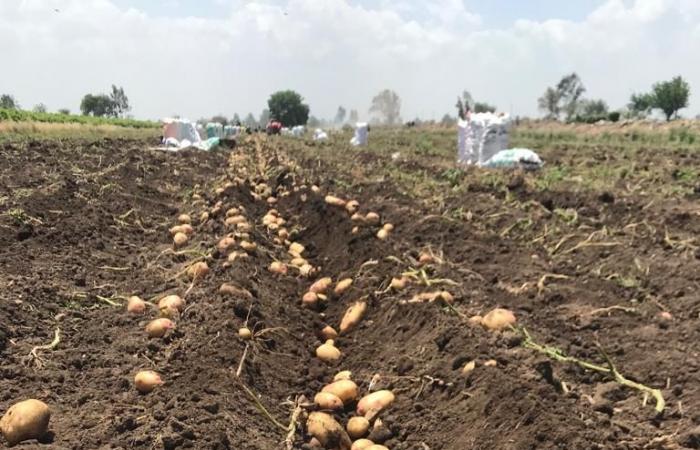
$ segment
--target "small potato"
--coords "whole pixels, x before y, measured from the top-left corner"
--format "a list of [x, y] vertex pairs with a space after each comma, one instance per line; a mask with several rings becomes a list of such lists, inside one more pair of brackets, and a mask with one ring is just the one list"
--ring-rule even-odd
[[169, 295], [162, 298], [158, 303], [158, 308], [161, 310], [167, 308], [174, 309], [180, 312], [184, 309], [185, 305], [185, 300], [180, 297], [181, 296], [175, 295]]
[[365, 313], [368, 305], [364, 302], [357, 302], [349, 307], [341, 321], [339, 329], [341, 334], [345, 333], [349, 331], [358, 325], [362, 319]]
[[356, 222], [363, 222], [365, 221], [365, 217], [358, 213], [354, 213], [351, 217], [351, 221]]
[[472, 372], [476, 367], [476, 362], [472, 360], [471, 362], [466, 363], [461, 372], [464, 375], [466, 375]]
[[240, 210], [237, 208], [233, 207], [233, 208], [228, 209], [226, 213], [226, 217], [232, 217], [240, 214]]
[[202, 212], [200, 216], [200, 223], [204, 223], [208, 221], [210, 217], [210, 215], [209, 213], [205, 211], [206, 212]]
[[336, 295], [341, 295], [350, 288], [353, 282], [353, 279], [349, 278], [341, 280], [337, 283], [333, 293]]
[[334, 377], [334, 381], [347, 380], [351, 380], [352, 371], [346, 370], [344, 371], [338, 372]]
[[315, 273], [315, 270], [313, 266], [307, 263], [307, 264], [302, 265], [299, 269], [300, 275], [306, 277], [307, 277]]
[[353, 439], [358, 439], [363, 437], [367, 435], [370, 425], [369, 421], [363, 417], [353, 417], [349, 419], [346, 428], [349, 436]]
[[321, 392], [328, 392], [337, 396], [346, 404], [355, 400], [358, 398], [358, 387], [356, 383], [348, 379], [340, 379], [323, 387]]
[[235, 245], [235, 239], [227, 236], [227, 237], [222, 238], [217, 244], [217, 249], [221, 252], [223, 253]]
[[389, 235], [389, 231], [388, 231], [384, 229], [381, 229], [377, 232], [376, 237], [381, 240], [385, 240], [388, 239]]
[[351, 450], [366, 450], [373, 446], [374, 444], [373, 442], [367, 439], [359, 439], [352, 444]]
[[350, 200], [352, 201], [348, 201], [345, 205], [345, 207], [349, 214], [355, 214], [357, 211], [359, 207], [359, 202], [355, 200]]
[[127, 311], [132, 314], [143, 314], [146, 309], [146, 304], [140, 297], [136, 296], [132, 296], [128, 298], [127, 307]]
[[378, 224], [380, 220], [380, 216], [376, 213], [374, 212], [370, 212], [365, 215], [365, 221], [370, 224]]
[[277, 274], [284, 275], [286, 274], [288, 269], [286, 265], [286, 264], [283, 263], [278, 261], [274, 261], [270, 264], [269, 269], [269, 271]]
[[146, 394], [151, 392], [157, 387], [164, 384], [159, 374], [153, 371], [148, 370], [146, 371], [139, 371], [135, 376], [134, 380], [134, 384], [137, 390], [141, 393]]
[[230, 226], [236, 226], [241, 223], [245, 223], [248, 221], [247, 220], [244, 216], [240, 215], [235, 215], [237, 216], [232, 216], [227, 218], [225, 221], [225, 225]]
[[311, 187], [311, 191], [315, 193], [320, 193], [320, 187], [316, 185], [312, 185]]
[[304, 252], [305, 248], [303, 245], [296, 242], [294, 242], [289, 245], [289, 252], [292, 256], [299, 257]]
[[248, 328], [247, 327], [243, 327], [238, 330], [238, 335], [241, 339], [245, 340], [249, 340], [252, 339], [253, 335], [252, 331]]
[[335, 395], [331, 393], [327, 392], [322, 392], [317, 394], [314, 398], [314, 403], [319, 406], [320, 409], [333, 411], [335, 410], [339, 410], [343, 408], [343, 403], [341, 399]]
[[332, 327], [329, 324], [322, 329], [319, 333], [321, 337], [324, 341], [326, 340], [333, 339], [337, 338], [338, 334], [336, 330]]
[[251, 299], [253, 298], [252, 294], [247, 290], [230, 283], [223, 283], [219, 289], [219, 293], [225, 295], [236, 296]]
[[390, 232], [394, 230], [394, 225], [390, 223], [387, 223], [383, 225], [382, 229], [388, 231], [386, 232]]
[[422, 252], [419, 256], [418, 263], [419, 261], [419, 265], [423, 266], [424, 265], [431, 264], [435, 262], [435, 258], [430, 254], [425, 252]]
[[179, 232], [174, 235], [173, 239], [173, 243], [175, 247], [181, 247], [187, 243], [189, 238], [188, 237], [185, 233]]
[[319, 299], [317, 294], [313, 292], [306, 292], [302, 298], [302, 304], [305, 306], [313, 308], [314, 307], [318, 304]]
[[329, 277], [325, 277], [320, 279], [313, 283], [309, 289], [309, 291], [317, 294], [324, 293], [330, 288], [333, 280]]
[[330, 205], [335, 206], [343, 207], [346, 205], [346, 201], [337, 197], [331, 195], [327, 195], [325, 198], [325, 202]]
[[295, 267], [300, 267], [304, 265], [308, 264], [308, 261], [303, 258], [299, 257], [295, 258], [293, 258], [290, 262], [291, 265]]
[[343, 428], [331, 415], [321, 412], [311, 412], [307, 420], [307, 432], [316, 439], [327, 449], [351, 450], [352, 443], [349, 437]]
[[49, 408], [44, 402], [34, 399], [29, 399], [13, 404], [7, 411], [0, 420], [0, 429], [8, 444], [11, 447], [25, 440], [39, 439], [46, 434], [51, 414]]
[[391, 288], [398, 291], [403, 290], [409, 282], [409, 279], [406, 277], [402, 277], [400, 278], [392, 278], [390, 285]]
[[209, 268], [206, 262], [200, 261], [190, 266], [187, 270], [187, 274], [190, 279], [195, 280], [203, 278], [209, 273]]
[[166, 318], [160, 318], [152, 321], [146, 326], [146, 331], [149, 337], [154, 338], [160, 338], [164, 336], [167, 332], [167, 331], [175, 328], [175, 323], [170, 320]]
[[494, 331], [502, 330], [511, 326], [516, 323], [516, 318], [512, 311], [501, 308], [495, 308], [484, 316], [482, 320], [482, 325], [488, 329]]
[[182, 215], [178, 216], [178, 222], [181, 224], [190, 224], [191, 222], [191, 217], [187, 214], [180, 214]]
[[242, 241], [239, 246], [245, 251], [250, 253], [255, 252], [257, 248], [257, 244], [246, 241]]
[[339, 349], [334, 345], [334, 341], [329, 339], [323, 344], [316, 349], [316, 354], [318, 358], [325, 362], [334, 362], [340, 359], [341, 353]]
[[395, 397], [391, 391], [385, 390], [380, 390], [367, 395], [358, 401], [357, 410], [357, 414], [367, 417], [372, 417], [385, 409], [394, 401]]

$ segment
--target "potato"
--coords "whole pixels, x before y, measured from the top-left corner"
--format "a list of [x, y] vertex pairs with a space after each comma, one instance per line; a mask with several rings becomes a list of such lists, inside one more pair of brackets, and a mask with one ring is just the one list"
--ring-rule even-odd
[[350, 450], [352, 445], [351, 440], [343, 428], [331, 415], [321, 412], [311, 412], [307, 420], [307, 432], [321, 443], [325, 448], [329, 449]]
[[496, 367], [498, 364], [496, 360], [492, 359], [485, 361], [483, 365], [486, 367]]
[[272, 196], [271, 196], [267, 198], [267, 203], [270, 204], [275, 204], [277, 202], [277, 198]]
[[466, 375], [472, 372], [476, 367], [476, 362], [472, 360], [471, 362], [466, 363], [461, 372], [464, 375]]
[[254, 252], [257, 248], [257, 244], [249, 242], [244, 240], [239, 244], [241, 248], [245, 251], [250, 253]]
[[410, 280], [406, 277], [402, 277], [400, 278], [392, 278], [390, 285], [391, 288], [398, 291], [404, 289], [409, 282]]
[[385, 390], [380, 390], [367, 395], [358, 401], [357, 410], [357, 414], [367, 417], [372, 417], [374, 416], [386, 408], [394, 401], [395, 397], [391, 391]]
[[354, 213], [351, 217], [351, 221], [356, 222], [364, 222], [366, 217], [358, 213]]
[[193, 264], [187, 269], [187, 274], [190, 279], [195, 280], [203, 278], [209, 273], [209, 268], [206, 262], [201, 261]]
[[367, 435], [370, 425], [369, 421], [363, 417], [353, 417], [349, 419], [346, 428], [349, 436], [353, 439], [358, 439], [363, 437]]
[[146, 308], [146, 304], [140, 297], [136, 296], [132, 296], [128, 298], [127, 307], [127, 312], [134, 314], [143, 314]]
[[217, 249], [222, 253], [227, 251], [227, 250], [235, 245], [235, 239], [227, 236], [227, 237], [222, 238], [217, 244]]
[[188, 224], [185, 224], [181, 225], [177, 225], [172, 227], [169, 231], [173, 236], [177, 234], [178, 233], [182, 233], [189, 236], [193, 233], [194, 229]]
[[351, 450], [366, 450], [374, 445], [375, 444], [371, 441], [367, 439], [359, 439], [352, 444]]
[[314, 307], [318, 304], [319, 299], [317, 294], [313, 292], [306, 292], [302, 298], [302, 304], [305, 306], [313, 308]]
[[338, 334], [334, 328], [328, 325], [327, 325], [320, 331], [320, 335], [324, 340], [335, 339], [338, 335]]
[[352, 234], [354, 235], [359, 233], [360, 229], [360, 228], [356, 226], [352, 228], [351, 233]]
[[431, 264], [435, 262], [435, 258], [430, 254], [425, 252], [423, 252], [419, 255], [419, 259], [418, 261], [421, 266], [429, 264]]
[[346, 201], [337, 197], [331, 195], [327, 195], [325, 198], [325, 202], [330, 205], [335, 206], [343, 207], [346, 205]]
[[146, 331], [149, 337], [154, 338], [160, 338], [164, 336], [168, 330], [175, 328], [175, 323], [170, 320], [166, 318], [161, 318], [151, 321], [146, 327]]
[[238, 337], [244, 340], [248, 340], [252, 339], [253, 335], [252, 331], [247, 327], [241, 327], [238, 331]]
[[359, 207], [359, 202], [355, 200], [350, 200], [352, 201], [348, 201], [345, 205], [345, 207], [349, 214], [355, 214]]
[[134, 384], [137, 390], [141, 393], [146, 394], [151, 392], [157, 387], [164, 384], [159, 374], [153, 371], [148, 370], [146, 371], [139, 371], [135, 376], [134, 380]]
[[296, 267], [300, 267], [306, 264], [308, 264], [308, 261], [303, 258], [299, 257], [295, 258], [293, 258], [290, 262], [291, 265]]
[[311, 265], [307, 263], [307, 264], [302, 265], [299, 269], [300, 275], [303, 276], [307, 277], [315, 273], [315, 270], [312, 265]]
[[225, 225], [230, 226], [235, 226], [241, 223], [245, 223], [248, 221], [247, 220], [244, 216], [240, 215], [235, 215], [237, 216], [232, 216], [227, 218], [225, 221]]
[[370, 224], [378, 224], [380, 220], [380, 216], [377, 213], [373, 212], [368, 212], [365, 217], [365, 221]]
[[175, 247], [180, 247], [184, 245], [188, 242], [188, 237], [185, 233], [179, 232], [174, 235], [173, 239], [173, 243]]
[[49, 408], [44, 402], [34, 399], [29, 399], [16, 403], [11, 406], [0, 420], [0, 429], [7, 442], [10, 447], [25, 440], [38, 439], [45, 435], [47, 431], [51, 413]]
[[338, 372], [334, 377], [334, 381], [347, 380], [351, 380], [352, 371], [346, 370], [344, 371]]
[[355, 400], [358, 398], [358, 386], [352, 380], [346, 379], [340, 379], [323, 387], [321, 392], [328, 392], [337, 396], [346, 404]]
[[300, 257], [303, 252], [304, 252], [305, 248], [303, 245], [296, 242], [294, 242], [289, 245], [289, 252], [292, 256], [296, 257]]
[[394, 230], [394, 225], [390, 223], [387, 223], [383, 225], [382, 229], [388, 231], [386, 232], [390, 232]]
[[367, 303], [359, 301], [349, 307], [341, 321], [339, 329], [341, 334], [349, 331], [358, 325], [362, 319], [366, 311]]
[[483, 317], [479, 315], [477, 315], [470, 317], [468, 320], [469, 325], [475, 326], [482, 325], [482, 323]]
[[178, 216], [178, 222], [181, 224], [190, 224], [191, 222], [191, 217], [187, 214], [182, 214]]
[[376, 237], [379, 238], [377, 239], [384, 240], [388, 239], [389, 235], [389, 233], [388, 231], [384, 229], [381, 229], [377, 232]]
[[332, 362], [336, 361], [341, 358], [341, 353], [339, 349], [335, 347], [333, 340], [330, 339], [316, 349], [316, 354], [318, 358], [326, 362]]
[[287, 268], [286, 264], [283, 263], [278, 261], [274, 261], [270, 264], [269, 268], [269, 272], [270, 271], [277, 274], [284, 275], [286, 274], [288, 269]]
[[343, 408], [343, 403], [341, 399], [334, 394], [327, 392], [322, 392], [317, 394], [314, 398], [314, 403], [319, 406], [320, 409], [327, 410], [338, 410]]
[[200, 223], [204, 223], [208, 221], [210, 217], [210, 215], [209, 213], [205, 211], [206, 212], [202, 212], [200, 216]]
[[516, 316], [509, 310], [501, 308], [495, 308], [484, 316], [481, 322], [483, 326], [490, 330], [495, 331], [501, 330], [509, 327], [516, 323]]
[[312, 185], [311, 187], [311, 191], [315, 193], [320, 193], [320, 187], [316, 185]]
[[226, 213], [226, 217], [232, 217], [240, 214], [240, 210], [237, 208], [233, 207], [233, 208], [228, 209]]
[[353, 282], [353, 279], [349, 278], [347, 278], [342, 280], [337, 283], [334, 290], [334, 294], [338, 295], [342, 295], [344, 292], [350, 288]]
[[180, 297], [181, 296], [175, 295], [169, 295], [162, 298], [158, 303], [158, 307], [160, 310], [168, 308], [176, 310], [180, 312], [184, 309], [185, 305], [185, 300]]
[[325, 277], [320, 279], [313, 283], [309, 289], [309, 291], [317, 294], [321, 293], [325, 293], [332, 283], [332, 279], [329, 277]]
[[283, 228], [281, 230], [280, 228], [277, 234], [280, 239], [286, 239], [289, 237], [289, 233], [287, 229]]
[[238, 223], [236, 226], [237, 231], [243, 233], [247, 233], [251, 231], [252, 230], [252, 226], [250, 224], [246, 222], [241, 222], [243, 223]]

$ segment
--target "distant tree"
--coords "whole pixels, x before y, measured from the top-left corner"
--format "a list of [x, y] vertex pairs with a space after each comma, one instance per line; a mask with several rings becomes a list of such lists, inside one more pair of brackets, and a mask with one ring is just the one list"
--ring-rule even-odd
[[346, 116], [347, 112], [345, 108], [343, 106], [339, 106], [334, 121], [335, 124], [339, 125], [344, 123], [345, 121]]
[[560, 102], [559, 92], [554, 88], [548, 87], [543, 95], [538, 100], [538, 105], [539, 109], [547, 113], [546, 117], [549, 119], [558, 119], [561, 111], [559, 106]]
[[556, 88], [558, 93], [559, 100], [563, 103], [561, 106], [566, 115], [567, 120], [573, 117], [577, 113], [579, 102], [583, 94], [586, 90], [579, 77], [576, 73], [571, 73], [561, 79]]
[[80, 107], [82, 115], [91, 115], [97, 117], [113, 116], [114, 112], [112, 99], [108, 96], [103, 94], [99, 95], [87, 94], [83, 97]]
[[651, 111], [654, 107], [655, 99], [653, 94], [647, 93], [640, 94], [632, 94], [628, 107], [633, 116], [642, 117], [646, 117]]
[[62, 108], [58, 110], [58, 113], [62, 115], [70, 115], [70, 110], [67, 108]]
[[224, 116], [220, 114], [213, 116], [210, 120], [210, 122], [219, 123], [224, 126], [228, 125], [228, 119]]
[[358, 111], [353, 109], [353, 110], [350, 111], [349, 115], [348, 122], [352, 125], [356, 124], [359, 120], [359, 116]]
[[252, 113], [248, 113], [243, 122], [244, 125], [249, 128], [253, 128], [257, 126], [257, 122], [255, 118]]
[[270, 113], [269, 109], [263, 109], [263, 111], [262, 111], [258, 122], [261, 127], [265, 127], [266, 126], [270, 119]]
[[0, 96], [0, 108], [5, 109], [19, 109], [20, 107], [18, 103], [12, 95], [6, 94], [4, 94]]
[[268, 101], [268, 107], [270, 112], [270, 116], [275, 119], [280, 121], [284, 126], [289, 127], [306, 124], [309, 118], [309, 106], [303, 103], [303, 97], [295, 91], [289, 90], [275, 92], [271, 95]]
[[45, 113], [47, 112], [47, 108], [45, 104], [41, 103], [38, 104], [33, 107], [33, 112], [40, 113]]
[[496, 107], [484, 102], [476, 102], [474, 105], [474, 112], [477, 113], [493, 113], [496, 111]]
[[678, 76], [669, 81], [656, 83], [653, 87], [654, 108], [659, 109], [665, 114], [667, 122], [673, 118], [677, 118], [679, 110], [687, 107], [689, 102], [690, 92], [690, 86], [682, 77]]
[[110, 98], [112, 102], [112, 110], [110, 115], [112, 115], [115, 117], [121, 117], [131, 109], [130, 107], [128, 98], [125, 93], [123, 88], [112, 85], [112, 91], [110, 95]]
[[240, 116], [236, 113], [235, 113], [231, 121], [231, 124], [236, 125], [241, 124], [242, 120], [241, 122]]
[[383, 118], [383, 123], [390, 125], [394, 125], [400, 123], [400, 116], [401, 100], [397, 93], [391, 90], [386, 89], [378, 94], [373, 98], [371, 107], [368, 112], [377, 114]]
[[603, 116], [608, 114], [608, 105], [604, 100], [600, 99], [595, 100], [591, 99], [582, 99], [579, 104], [579, 112], [584, 116]]
[[453, 126], [457, 123], [457, 119], [456, 119], [448, 114], [445, 114], [439, 123], [443, 126]]

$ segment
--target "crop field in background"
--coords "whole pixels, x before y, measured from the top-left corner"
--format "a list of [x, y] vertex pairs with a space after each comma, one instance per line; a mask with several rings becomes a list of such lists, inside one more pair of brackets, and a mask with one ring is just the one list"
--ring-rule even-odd
[[[511, 146], [535, 149], [546, 163], [541, 172], [493, 171], [456, 167], [456, 131], [442, 128], [372, 129], [367, 147], [351, 147], [349, 132], [332, 132], [327, 142], [263, 135], [244, 136], [233, 151], [166, 153], [148, 149], [156, 136], [68, 128], [17, 132], [0, 141], [0, 293], [1, 409], [23, 398], [38, 398], [51, 407], [50, 433], [18, 448], [310, 449], [314, 435], [324, 448], [350, 450], [344, 429], [350, 418], [367, 413], [360, 398], [377, 391], [391, 391], [393, 399], [367, 415], [370, 425], [364, 437], [391, 450], [700, 449], [697, 411], [700, 401], [700, 141], [692, 121], [670, 127], [648, 124], [567, 126], [524, 122], [512, 131]], [[319, 413], [316, 397], [343, 370], [358, 388], [337, 410]], [[147, 395], [136, 390], [133, 377], [143, 370], [156, 371], [163, 382]], [[517, 322], [494, 332], [484, 317], [497, 307], [511, 311]], [[149, 337], [146, 328], [164, 314], [173, 324], [162, 337]], [[332, 332], [333, 327], [336, 361], [320, 360], [318, 351]], [[155, 306], [165, 295], [178, 295], [186, 302], [179, 311]], [[144, 313], [127, 313], [127, 299], [135, 295], [147, 302]], [[188, 220], [190, 228], [174, 245], [171, 228]], [[357, 208], [336, 205], [337, 199], [357, 202]], [[331, 286], [310, 295], [326, 277]], [[351, 285], [335, 292], [338, 281], [351, 279]]]

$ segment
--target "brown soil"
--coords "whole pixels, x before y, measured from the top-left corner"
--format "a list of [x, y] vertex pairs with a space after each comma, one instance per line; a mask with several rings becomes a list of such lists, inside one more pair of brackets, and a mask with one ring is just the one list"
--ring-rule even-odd
[[[700, 448], [700, 362], [698, 358], [700, 263], [696, 247], [678, 244], [678, 237], [700, 234], [697, 205], [690, 200], [673, 200], [651, 207], [635, 198], [561, 192], [536, 192], [521, 183], [513, 183], [514, 196], [540, 211], [534, 231], [554, 222], [556, 208], [573, 208], [588, 234], [621, 224], [637, 224], [623, 234], [605, 237], [622, 245], [570, 250], [585, 234], [566, 240], [554, 255], [502, 232], [513, 216], [487, 230], [479, 220], [499, 210], [505, 200], [488, 186], [474, 186], [469, 198], [449, 198], [450, 205], [470, 210], [471, 221], [435, 216], [386, 182], [364, 185], [349, 192], [333, 182], [341, 168], [323, 165], [302, 171], [325, 191], [353, 197], [397, 227], [389, 241], [378, 241], [369, 227], [354, 235], [346, 212], [326, 204], [320, 194], [293, 192], [275, 205], [306, 247], [305, 257], [334, 280], [353, 276], [356, 284], [340, 298], [332, 298], [321, 313], [302, 308], [300, 299], [312, 280], [272, 274], [266, 269], [273, 259], [288, 260], [285, 247], [276, 245], [261, 223], [268, 204], [253, 199], [248, 182], [215, 196], [214, 189], [240, 171], [229, 167], [229, 153], [186, 152], [175, 154], [146, 150], [147, 142], [105, 140], [93, 143], [54, 141], [1, 144], [0, 160], [0, 411], [23, 398], [40, 398], [52, 407], [50, 433], [45, 439], [21, 444], [19, 448], [94, 449], [271, 449], [282, 448], [286, 433], [261, 414], [234, 376], [246, 346], [236, 334], [246, 319], [253, 330], [273, 329], [253, 341], [243, 366], [241, 381], [252, 390], [274, 418], [286, 426], [298, 396], [312, 397], [341, 369], [351, 370], [363, 393], [370, 385], [393, 390], [397, 400], [381, 417], [385, 427], [372, 435], [392, 450], [455, 449], [663, 449]], [[121, 297], [137, 295], [152, 301], [169, 292], [184, 295], [191, 283], [177, 276], [198, 254], [174, 254], [168, 230], [183, 211], [192, 215], [196, 233], [187, 249], [206, 254], [211, 272], [185, 295], [188, 306], [171, 334], [160, 340], [147, 338], [143, 327], [156, 313], [134, 318], [105, 300], [123, 304]], [[495, 334], [466, 324], [465, 318], [498, 306], [510, 308], [538, 342], [552, 345], [577, 358], [605, 365], [595, 344], [600, 343], [625, 377], [662, 390], [667, 405], [663, 414], [656, 414], [651, 399], [643, 406], [641, 393], [612, 382], [611, 377], [555, 361], [522, 347], [522, 335], [514, 330]], [[244, 205], [259, 251], [225, 268], [225, 257], [212, 249], [226, 233], [221, 216], [200, 224], [197, 217], [221, 199], [223, 209]], [[316, 333], [325, 322], [336, 326], [350, 302], [366, 296], [369, 312], [360, 327], [335, 341], [344, 354], [340, 366], [330, 367], [315, 359]], [[408, 269], [422, 248], [430, 248], [445, 261], [427, 268], [428, 277], [455, 281], [429, 288], [414, 285], [401, 293], [385, 292], [391, 278]], [[131, 380], [138, 369], [158, 370], [166, 384], [148, 396], [136, 393]], [[454, 309], [438, 304], [401, 304], [415, 293], [444, 288], [455, 296]], [[220, 295], [217, 288], [225, 281], [249, 291], [253, 298]], [[277, 171], [269, 184], [289, 187], [296, 172]], [[60, 344], [29, 357], [33, 346], [49, 344], [60, 328]], [[304, 448], [309, 439], [300, 423], [293, 448]], [[536, 283], [546, 273], [565, 275], [566, 279], [547, 279], [541, 290]], [[237, 147], [234, 153], [254, 155], [254, 144]], [[460, 373], [465, 362], [478, 362], [469, 376]], [[630, 279], [636, 260], [642, 274]], [[606, 307], [635, 305], [631, 312]], [[662, 309], [673, 315], [668, 321], [658, 317]]]

